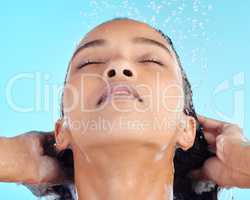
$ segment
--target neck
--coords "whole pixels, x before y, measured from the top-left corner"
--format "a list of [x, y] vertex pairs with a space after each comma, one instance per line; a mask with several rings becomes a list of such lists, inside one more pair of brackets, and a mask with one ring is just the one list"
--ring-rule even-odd
[[126, 199], [135, 200], [173, 200], [173, 174], [174, 170], [173, 165], [173, 148], [170, 146], [160, 146], [153, 144], [142, 144], [127, 142], [124, 143], [103, 145], [86, 148], [83, 153], [79, 148], [73, 148], [74, 155], [75, 177], [75, 181], [78, 197], [79, 200], [128, 200]]

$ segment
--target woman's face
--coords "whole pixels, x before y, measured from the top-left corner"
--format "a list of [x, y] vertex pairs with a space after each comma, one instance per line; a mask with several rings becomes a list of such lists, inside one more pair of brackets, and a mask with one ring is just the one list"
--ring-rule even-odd
[[157, 31], [145, 24], [130, 20], [116, 20], [101, 25], [90, 31], [80, 43], [72, 59], [64, 91], [64, 96], [63, 101], [65, 118], [63, 119], [66, 126], [72, 137], [70, 143], [74, 143], [83, 148], [89, 145], [105, 144], [133, 140], [148, 143], [166, 144], [175, 142], [175, 134], [177, 129], [181, 122], [186, 122], [183, 112], [184, 97], [181, 74], [175, 55], [169, 44]]

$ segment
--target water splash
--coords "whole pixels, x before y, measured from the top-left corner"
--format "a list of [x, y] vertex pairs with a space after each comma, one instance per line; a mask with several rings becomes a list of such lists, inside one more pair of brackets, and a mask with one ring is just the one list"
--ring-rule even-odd
[[161, 30], [172, 38], [176, 48], [182, 60], [184, 60], [185, 65], [185, 69], [192, 68], [199, 72], [200, 76], [195, 76], [194, 79], [198, 87], [204, 81], [207, 70], [207, 59], [206, 42], [210, 41], [214, 33], [208, 32], [207, 29], [211, 21], [211, 17], [213, 10], [213, 4], [199, 0], [145, 0], [142, 5], [141, 1], [126, 0], [116, 1], [116, 2], [109, 0], [102, 0], [98, 1], [94, 0], [90, 0], [84, 4], [80, 11], [80, 17], [83, 18], [83, 27], [89, 30], [95, 26], [107, 20], [117, 17], [126, 17], [145, 22]]

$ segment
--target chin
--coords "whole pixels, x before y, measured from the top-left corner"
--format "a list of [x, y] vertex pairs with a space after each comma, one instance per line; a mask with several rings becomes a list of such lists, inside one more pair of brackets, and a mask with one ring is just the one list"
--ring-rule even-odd
[[[127, 117], [123, 119], [120, 115], [119, 117], [108, 119], [108, 122], [102, 119], [97, 120], [99, 124], [98, 127], [90, 128], [86, 130], [84, 134], [81, 134], [78, 140], [81, 140], [82, 145], [86, 147], [96, 146], [115, 145], [129, 144], [152, 145], [158, 146], [160, 147], [169, 143], [172, 134], [157, 132], [151, 128], [145, 127], [141, 127], [135, 124], [133, 125], [126, 123]], [[134, 115], [134, 119], [136, 117], [138, 122], [138, 115]], [[131, 122], [134, 120], [130, 118]], [[108, 125], [104, 123], [111, 123]]]

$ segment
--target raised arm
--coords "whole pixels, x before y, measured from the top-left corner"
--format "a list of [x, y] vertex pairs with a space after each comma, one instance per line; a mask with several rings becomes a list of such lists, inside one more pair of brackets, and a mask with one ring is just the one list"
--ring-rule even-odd
[[[50, 149], [44, 147], [45, 143], [48, 145], [53, 145], [53, 136], [52, 132], [43, 132], [32, 131], [12, 138], [2, 137], [0, 139], [0, 182], [17, 182], [27, 184], [57, 183], [63, 182], [65, 178], [64, 174], [61, 169], [59, 162], [54, 157], [46, 155], [46, 149]], [[51, 152], [51, 149], [49, 153], [56, 156], [56, 152]]]
[[248, 140], [244, 137], [243, 130], [236, 125], [202, 116], [199, 116], [199, 120], [203, 127], [204, 128], [205, 136], [211, 149], [216, 153], [216, 156], [208, 159], [204, 164], [202, 168], [193, 172], [194, 176], [200, 179], [206, 179], [211, 180], [215, 182], [220, 186], [225, 187], [231, 187], [250, 188], [250, 144]]

